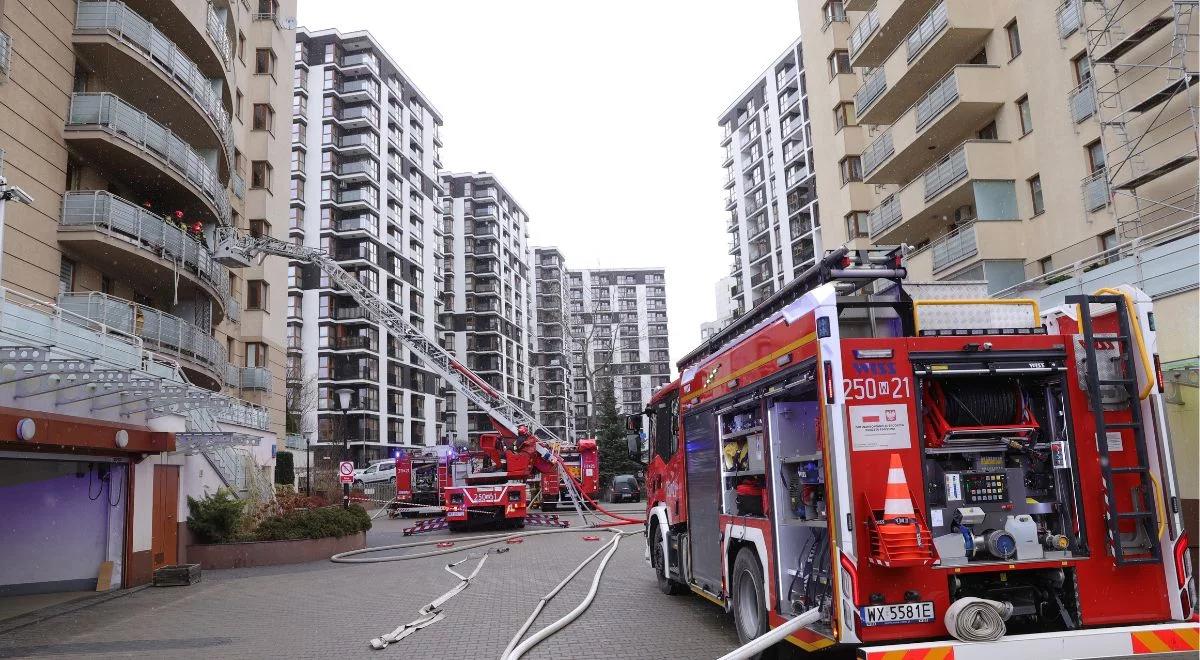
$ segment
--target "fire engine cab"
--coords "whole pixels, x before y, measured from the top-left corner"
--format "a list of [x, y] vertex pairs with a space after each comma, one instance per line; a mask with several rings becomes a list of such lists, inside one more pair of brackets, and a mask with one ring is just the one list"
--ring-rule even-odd
[[[984, 658], [1019, 652], [1023, 660], [1120, 654], [1140, 648], [1196, 649], [1195, 596], [1157, 370], [1154, 316], [1150, 298], [1132, 287], [1068, 297], [1066, 306], [1042, 311], [1033, 300], [954, 299], [952, 287], [929, 288], [937, 298], [913, 300], [905, 290], [901, 248], [850, 251], [842, 247], [682, 360], [680, 379], [655, 393], [647, 407], [650, 456], [647, 468], [647, 555], [664, 593], [693, 592], [731, 611], [743, 643], [814, 609], [820, 617], [786, 638], [806, 650], [856, 644], [868, 659], [906, 650], [942, 649], [935, 657]], [[1169, 642], [1145, 645], [1145, 634]]]

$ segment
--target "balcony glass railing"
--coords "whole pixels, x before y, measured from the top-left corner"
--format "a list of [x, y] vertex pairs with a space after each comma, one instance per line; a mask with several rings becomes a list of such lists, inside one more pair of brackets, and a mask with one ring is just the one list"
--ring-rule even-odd
[[224, 346], [206, 331], [179, 318], [156, 309], [101, 293], [63, 293], [58, 296], [58, 305], [68, 311], [104, 325], [141, 338], [146, 346], [199, 364], [223, 377], [227, 358]]
[[193, 184], [216, 206], [218, 218], [228, 225], [230, 218], [230, 205], [219, 179], [204, 159], [190, 145], [134, 107], [109, 93], [78, 93], [72, 95], [67, 127], [85, 127], [98, 126], [118, 137], [130, 141], [161, 159], [168, 166]]
[[337, 118], [344, 122], [360, 120], [365, 120], [373, 124], [378, 124], [380, 115], [378, 109], [373, 106], [351, 106], [343, 109]]
[[959, 98], [955, 71], [953, 69], [920, 98], [915, 105], [916, 130], [920, 131], [931, 121], [938, 116]]
[[373, 53], [364, 52], [346, 55], [342, 59], [341, 65], [346, 68], [364, 66], [377, 74], [379, 73], [378, 60]]
[[911, 63], [933, 40], [948, 24], [947, 9], [944, 0], [929, 10], [919, 23], [908, 35], [906, 41], [906, 49], [907, 61]]
[[270, 392], [272, 389], [272, 377], [269, 369], [262, 367], [245, 367], [240, 370], [240, 387], [244, 390], [250, 390]]
[[968, 175], [965, 145], [960, 145], [923, 173], [924, 194], [925, 200], [929, 201], [958, 181]]
[[359, 188], [341, 191], [336, 197], [336, 202], [340, 204], [366, 204], [373, 207], [377, 204], [377, 193], [375, 190], [366, 188]]
[[376, 82], [369, 80], [359, 80], [348, 80], [343, 83], [338, 90], [340, 94], [347, 95], [359, 93], [364, 93], [374, 100], [378, 101], [379, 95], [379, 87]]
[[1056, 12], [1058, 31], [1060, 39], [1065, 39], [1082, 27], [1082, 9], [1080, 0], [1065, 0], [1058, 8]]
[[894, 145], [892, 135], [890, 129], [875, 139], [861, 155], [862, 168], [864, 177], [868, 175], [894, 154]]
[[1095, 90], [1091, 78], [1084, 82], [1069, 92], [1068, 97], [1069, 106], [1072, 118], [1075, 123], [1079, 123], [1094, 115], [1096, 110]]
[[873, 238], [885, 230], [899, 223], [903, 217], [901, 211], [899, 197], [893, 194], [884, 199], [876, 208], [871, 210], [868, 215], [868, 222], [869, 234]]
[[356, 216], [354, 217], [344, 218], [338, 221], [335, 226], [335, 231], [345, 232], [360, 231], [365, 231], [373, 235], [377, 234], [378, 228], [378, 223], [376, 219], [370, 216]]
[[866, 42], [874, 33], [879, 27], [878, 15], [876, 10], [872, 9], [864, 15], [850, 35], [848, 41], [850, 56], [853, 58]]
[[128, 201], [104, 191], [75, 191], [64, 194], [60, 227], [64, 230], [93, 230], [112, 236], [118, 236], [141, 249], [179, 265], [215, 290], [223, 303], [230, 299], [228, 269], [213, 260], [211, 253], [203, 243], [188, 235], [176, 225], [167, 223], [160, 217]]
[[353, 176], [361, 174], [367, 175], [374, 180], [378, 178], [376, 163], [372, 160], [368, 160], [350, 161], [340, 164], [335, 172], [341, 176]]
[[238, 199], [244, 199], [246, 192], [246, 184], [244, 178], [236, 172], [232, 172], [230, 178], [230, 188]]
[[363, 133], [361, 134], [351, 134], [342, 136], [337, 143], [338, 147], [343, 149], [360, 148], [365, 148], [374, 153], [378, 152], [378, 139], [373, 135]]
[[856, 116], [861, 117], [865, 112], [883, 93], [887, 89], [887, 85], [884, 68], [880, 67], [873, 70], [867, 76], [865, 81], [856, 92], [854, 98]]
[[1085, 209], [1090, 212], [1105, 207], [1109, 202], [1110, 194], [1106, 169], [1100, 169], [1082, 180], [1082, 197]]
[[162, 70], [171, 81], [179, 85], [186, 94], [195, 101], [214, 124], [221, 139], [228, 159], [232, 159], [233, 139], [230, 118], [224, 107], [219, 93], [214, 90], [210, 80], [201, 73], [197, 65], [149, 21], [124, 4], [114, 0], [81, 0], [77, 6], [74, 32], [78, 34], [106, 33], [130, 45], [152, 65]]
[[974, 223], [937, 239], [930, 244], [932, 266], [934, 273], [977, 254], [978, 250]]

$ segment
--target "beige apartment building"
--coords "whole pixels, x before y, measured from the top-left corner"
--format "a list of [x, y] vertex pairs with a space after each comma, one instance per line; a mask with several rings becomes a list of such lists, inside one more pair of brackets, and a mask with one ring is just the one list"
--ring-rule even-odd
[[1197, 238], [1197, 81], [1197, 35], [1200, 13], [1194, 0], [992, 0], [799, 0], [823, 245], [909, 244], [908, 269], [913, 280], [986, 280], [992, 296], [1038, 298], [1044, 308], [1063, 303], [1064, 296], [1124, 282], [1139, 286], [1155, 298], [1160, 355], [1167, 381], [1168, 408], [1187, 520], [1195, 523], [1200, 480], [1197, 476], [1197, 331], [1200, 248]]
[[[289, 114], [296, 0], [0, 0], [0, 176], [32, 197], [32, 203], [3, 202], [1, 346], [23, 349], [0, 357], [0, 414], [32, 420], [30, 438], [0, 436], [0, 509], [7, 485], [54, 490], [56, 474], [101, 470], [122, 517], [108, 523], [108, 540], [42, 535], [34, 527], [21, 532], [32, 557], [40, 542], [104, 549], [77, 566], [77, 575], [59, 576], [0, 575], [0, 597], [13, 582], [25, 590], [85, 587], [96, 582], [95, 559], [106, 554], [117, 563], [116, 586], [145, 582], [152, 567], [183, 560], [185, 499], [226, 485], [242, 496], [269, 495], [270, 470], [284, 427], [284, 340], [287, 262], [276, 259], [235, 272], [212, 260], [216, 229], [226, 227], [287, 238]], [[36, 520], [58, 520], [55, 534], [89, 528], [88, 504], [40, 513]], [[76, 491], [67, 483], [59, 493], [70, 502]]]
[[987, 279], [993, 293], [1196, 216], [1196, 30], [1195, 3], [1154, 0], [1048, 2], [944, 0], [800, 0], [799, 5], [808, 78], [824, 245], [854, 241], [915, 246], [908, 265], [915, 279]]

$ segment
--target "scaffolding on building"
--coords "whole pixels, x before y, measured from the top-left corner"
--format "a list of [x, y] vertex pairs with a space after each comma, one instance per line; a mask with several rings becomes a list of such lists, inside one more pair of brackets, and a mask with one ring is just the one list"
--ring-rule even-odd
[[1116, 222], [1116, 241], [1128, 241], [1178, 223], [1198, 219], [1197, 161], [1200, 156], [1198, 137], [1197, 83], [1200, 79], [1197, 63], [1197, 0], [1087, 0], [1085, 37], [1091, 82], [1104, 157], [1103, 166], [1084, 181], [1082, 193], [1089, 212], [1106, 202]]

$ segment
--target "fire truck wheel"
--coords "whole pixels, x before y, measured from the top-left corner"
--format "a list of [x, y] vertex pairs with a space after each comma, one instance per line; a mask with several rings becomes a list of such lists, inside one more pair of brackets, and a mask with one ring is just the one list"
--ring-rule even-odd
[[668, 577], [667, 578], [666, 557], [661, 536], [657, 533], [657, 528], [654, 528], [655, 540], [653, 544], [652, 557], [652, 565], [655, 570], [658, 586], [661, 592], [667, 595], [676, 595], [684, 593], [686, 590], [685, 585]]
[[744, 547], [738, 552], [733, 566], [732, 607], [736, 629], [741, 643], [746, 644], [767, 632], [767, 616], [764, 605], [764, 589], [761, 566], [752, 548]]

